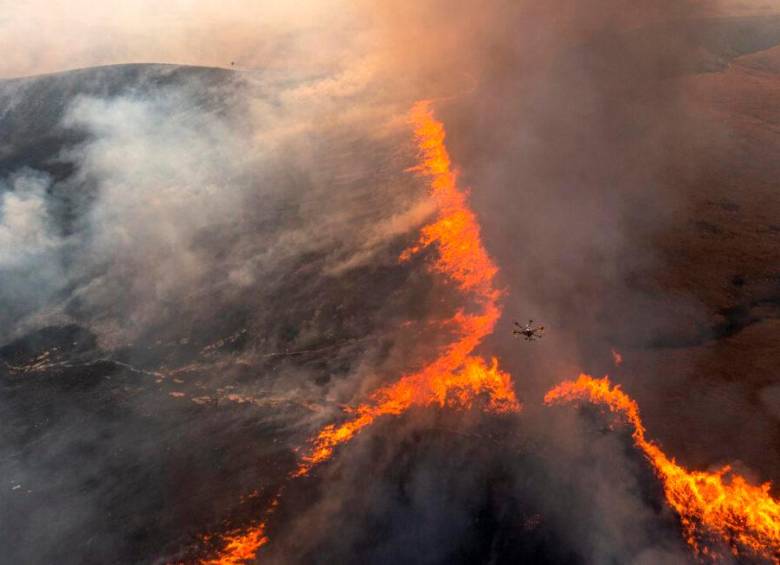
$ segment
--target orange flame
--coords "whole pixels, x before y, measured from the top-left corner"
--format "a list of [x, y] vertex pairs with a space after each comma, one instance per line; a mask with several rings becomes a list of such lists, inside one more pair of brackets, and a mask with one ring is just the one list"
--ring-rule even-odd
[[613, 348], [612, 347], [611, 352], [614, 364], [616, 367], [620, 367], [622, 365], [623, 361], [623, 357], [621, 353], [617, 350]]
[[493, 280], [498, 270], [481, 242], [479, 222], [468, 206], [465, 193], [459, 187], [445, 143], [444, 125], [434, 117], [429, 101], [414, 104], [409, 116], [413, 126], [420, 157], [420, 163], [411, 170], [429, 179], [429, 189], [437, 204], [438, 212], [436, 220], [423, 228], [418, 244], [402, 252], [401, 260], [407, 260], [414, 254], [429, 246], [436, 245], [437, 255], [431, 269], [455, 283], [461, 291], [472, 296], [480, 310], [479, 314], [467, 314], [460, 310], [446, 323], [456, 328], [457, 339], [443, 350], [438, 358], [418, 372], [404, 376], [395, 383], [374, 392], [368, 401], [354, 409], [356, 417], [340, 425], [329, 425], [322, 429], [314, 440], [311, 452], [304, 456], [294, 476], [304, 476], [316, 465], [330, 458], [336, 446], [349, 440], [380, 416], [401, 414], [413, 406], [431, 405], [469, 407], [475, 398], [486, 394], [488, 398], [486, 409], [499, 412], [516, 411], [520, 406], [514, 394], [510, 375], [499, 370], [495, 358], [489, 366], [483, 359], [469, 355], [493, 329], [500, 315], [498, 300], [500, 293], [493, 287]]
[[262, 522], [244, 532], [236, 531], [229, 535], [223, 536], [223, 547], [219, 556], [214, 559], [200, 561], [204, 565], [240, 565], [254, 558], [258, 550], [263, 546], [268, 543], [269, 539], [265, 533], [266, 527], [266, 523]]
[[[415, 103], [409, 115], [419, 152], [419, 164], [411, 170], [429, 179], [428, 187], [437, 204], [438, 212], [435, 221], [423, 228], [418, 244], [402, 252], [400, 260], [404, 261], [425, 248], [436, 245], [437, 255], [430, 268], [452, 282], [472, 299], [478, 311], [474, 314], [459, 310], [444, 324], [454, 328], [455, 340], [441, 351], [436, 359], [419, 371], [402, 377], [394, 383], [376, 390], [366, 403], [348, 411], [355, 417], [339, 425], [330, 424], [324, 427], [313, 440], [310, 451], [303, 457], [292, 477], [305, 476], [317, 465], [330, 459], [338, 445], [347, 442], [381, 416], [402, 414], [413, 406], [432, 406], [468, 408], [480, 397], [485, 397], [485, 410], [500, 413], [517, 411], [521, 408], [514, 392], [511, 376], [500, 370], [496, 358], [489, 364], [483, 359], [470, 354], [492, 332], [501, 313], [498, 303], [500, 295], [492, 283], [498, 270], [482, 244], [478, 220], [468, 206], [466, 195], [457, 185], [457, 178], [445, 145], [445, 132], [443, 124], [435, 119], [429, 101]], [[268, 542], [264, 522], [246, 533], [229, 537], [220, 557], [211, 564], [232, 565], [253, 557], [257, 550]]]
[[[221, 536], [223, 544], [218, 556], [213, 559], [200, 560], [201, 565], [240, 565], [254, 559], [259, 549], [270, 541], [266, 533], [268, 519], [278, 506], [282, 491], [281, 489], [275, 496], [265, 513], [265, 518], [252, 527], [242, 530], [234, 530]], [[204, 541], [208, 541], [211, 536], [204, 536]]]
[[482, 358], [468, 357], [456, 372], [443, 372], [439, 370], [440, 363], [431, 364], [418, 373], [402, 377], [399, 381], [376, 391], [372, 396], [372, 402], [360, 405], [355, 411], [357, 417], [339, 426], [329, 425], [322, 429], [316, 438], [311, 453], [304, 457], [294, 476], [304, 476], [316, 465], [329, 459], [338, 445], [350, 440], [362, 429], [370, 425], [377, 417], [387, 415], [400, 415], [412, 406], [426, 406], [437, 405], [442, 407], [469, 408], [476, 396], [487, 395], [486, 409], [498, 413], [517, 411], [520, 406], [514, 394], [510, 375], [500, 370], [496, 358], [488, 366]]
[[667, 502], [679, 515], [687, 542], [697, 554], [714, 559], [721, 557], [706, 545], [707, 539], [720, 538], [736, 557], [742, 552], [780, 564], [780, 503], [770, 495], [770, 484], [753, 485], [726, 466], [714, 472], [688, 471], [666, 455], [656, 443], [646, 439], [644, 426], [641, 420], [637, 403], [616, 385], [612, 386], [607, 377], [599, 380], [582, 373], [577, 380], [564, 382], [547, 393], [544, 400], [546, 404], [583, 400], [605, 406], [612, 412], [622, 415], [634, 428], [632, 436], [637, 447], [646, 455], [662, 482]]

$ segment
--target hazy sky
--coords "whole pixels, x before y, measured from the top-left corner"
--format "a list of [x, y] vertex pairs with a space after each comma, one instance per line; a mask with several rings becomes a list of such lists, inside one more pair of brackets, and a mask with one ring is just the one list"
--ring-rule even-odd
[[[171, 0], [164, 2], [153, 0], [0, 0], [0, 77], [22, 76], [97, 65], [136, 62], [157, 62], [225, 66], [235, 62], [238, 68], [286, 68], [323, 69], [347, 54], [359, 32], [369, 28], [372, 13], [382, 12], [382, 4], [397, 12], [404, 10], [401, 2], [349, 0]], [[748, 13], [771, 9], [772, 3], [762, 0], [707, 0], [704, 4], [725, 13]], [[414, 2], [410, 2], [409, 9], [414, 10]]]
[[[133, 62], [157, 62], [228, 66], [233, 60], [238, 67], [320, 66], [328, 62], [317, 57], [317, 53], [333, 57], [333, 45], [344, 42], [340, 34], [349, 33], [351, 13], [348, 0], [297, 0], [293, 2], [269, 0], [115, 0], [108, 2], [93, 0], [0, 0], [0, 77], [28, 75], [97, 65]], [[317, 50], [318, 44], [327, 43], [329, 49]]]

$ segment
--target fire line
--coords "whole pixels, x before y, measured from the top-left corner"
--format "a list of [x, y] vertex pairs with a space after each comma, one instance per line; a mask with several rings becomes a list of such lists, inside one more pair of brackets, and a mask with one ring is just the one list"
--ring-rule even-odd
[[[418, 151], [418, 164], [409, 170], [426, 179], [428, 189], [437, 206], [437, 213], [433, 222], [423, 227], [418, 242], [401, 254], [399, 261], [405, 261], [429, 246], [435, 249], [435, 258], [429, 266], [430, 270], [458, 288], [476, 306], [476, 314], [460, 309], [443, 325], [453, 328], [456, 339], [440, 351], [437, 358], [418, 371], [401, 377], [396, 382], [374, 391], [367, 401], [350, 410], [351, 418], [340, 424], [330, 424], [319, 430], [291, 478], [307, 476], [315, 466], [330, 459], [338, 446], [347, 442], [381, 416], [401, 415], [413, 406], [435, 406], [455, 408], [469, 408], [479, 399], [485, 399], [479, 406], [487, 411], [498, 413], [517, 412], [521, 406], [515, 394], [511, 376], [500, 369], [495, 358], [488, 361], [471, 353], [492, 332], [501, 314], [499, 303], [500, 293], [493, 284], [498, 270], [481, 241], [479, 221], [468, 205], [466, 193], [458, 186], [457, 177], [445, 144], [445, 130], [443, 124], [435, 118], [430, 101], [421, 101], [414, 104], [409, 115]], [[266, 522], [262, 521], [254, 527], [228, 536], [219, 557], [206, 563], [218, 565], [234, 565], [255, 557], [257, 551], [269, 541], [266, 532]]]
[[584, 401], [605, 406], [609, 411], [621, 415], [633, 428], [632, 439], [651, 464], [662, 483], [668, 505], [678, 514], [686, 541], [697, 555], [714, 561], [724, 557], [708, 542], [713, 539], [721, 541], [736, 558], [743, 555], [757, 557], [780, 564], [780, 503], [770, 495], [770, 483], [755, 486], [727, 466], [713, 472], [687, 470], [664, 453], [656, 443], [646, 438], [646, 431], [640, 417], [638, 404], [616, 385], [612, 385], [607, 377], [599, 380], [582, 373], [577, 380], [561, 383], [546, 394], [544, 401], [548, 405], [565, 402]]
[[445, 130], [443, 124], [434, 117], [430, 102], [422, 100], [413, 106], [409, 118], [413, 127], [419, 153], [419, 164], [410, 170], [428, 179], [428, 188], [437, 205], [438, 212], [435, 221], [423, 228], [418, 243], [402, 253], [400, 260], [404, 261], [424, 248], [435, 245], [438, 253], [430, 269], [456, 285], [465, 294], [471, 296], [481, 311], [475, 315], [458, 310], [446, 325], [456, 328], [457, 340], [445, 348], [435, 360], [418, 372], [401, 377], [397, 382], [374, 392], [368, 401], [354, 409], [355, 417], [340, 425], [328, 425], [314, 438], [312, 450], [303, 457], [293, 476], [304, 476], [315, 466], [331, 457], [336, 446], [350, 440], [361, 430], [383, 415], [399, 415], [413, 406], [440, 406], [467, 407], [480, 395], [488, 395], [487, 409], [498, 412], [516, 411], [520, 408], [512, 386], [511, 377], [500, 370], [494, 358], [489, 365], [481, 358], [471, 356], [472, 351], [492, 332], [501, 312], [498, 304], [499, 294], [492, 283], [498, 270], [481, 242], [479, 223], [474, 213], [469, 209], [465, 194], [458, 186], [456, 173], [445, 145]]

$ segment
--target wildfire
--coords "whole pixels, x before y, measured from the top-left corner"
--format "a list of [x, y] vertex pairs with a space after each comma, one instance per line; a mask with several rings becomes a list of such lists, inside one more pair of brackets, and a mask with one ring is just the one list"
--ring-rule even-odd
[[[278, 506], [283, 490], [279, 490], [276, 494], [265, 513], [265, 518], [251, 527], [244, 530], [236, 530], [222, 535], [222, 547], [218, 556], [213, 559], [201, 560], [201, 565], [240, 565], [255, 558], [258, 550], [270, 541], [266, 534], [267, 520], [275, 511]], [[204, 541], [208, 542], [211, 536], [204, 536]]]
[[607, 377], [596, 379], [582, 373], [577, 380], [564, 382], [547, 393], [544, 402], [548, 404], [581, 400], [606, 406], [611, 412], [619, 414], [633, 426], [632, 436], [637, 447], [644, 453], [662, 482], [667, 502], [679, 515], [686, 541], [697, 554], [715, 559], [722, 557], [706, 545], [707, 539], [720, 538], [735, 556], [746, 553], [780, 564], [780, 503], [770, 495], [770, 483], [755, 486], [726, 466], [714, 472], [688, 471], [665, 454], [657, 444], [647, 439], [637, 403], [616, 385], [612, 386]]
[[240, 565], [253, 558], [261, 547], [268, 543], [269, 539], [265, 534], [266, 524], [263, 521], [256, 526], [244, 532], [238, 531], [223, 537], [223, 547], [219, 556], [214, 559], [202, 561], [202, 565]]
[[401, 414], [413, 406], [447, 406], [457, 408], [468, 408], [476, 397], [483, 395], [487, 396], [486, 409], [499, 413], [517, 411], [520, 406], [514, 394], [510, 375], [500, 370], [496, 358], [488, 365], [482, 358], [468, 357], [456, 372], [442, 372], [436, 364], [430, 365], [418, 373], [406, 376], [390, 386], [379, 389], [372, 396], [373, 402], [360, 405], [355, 411], [355, 418], [339, 426], [329, 425], [321, 430], [314, 443], [314, 447], [309, 455], [305, 456], [294, 476], [305, 476], [312, 467], [330, 458], [336, 446], [349, 440], [380, 416]]
[[418, 372], [401, 377], [397, 382], [374, 392], [367, 403], [362, 404], [352, 411], [355, 416], [343, 424], [325, 426], [315, 438], [310, 453], [304, 456], [294, 476], [306, 476], [312, 467], [330, 458], [336, 446], [349, 440], [380, 416], [401, 414], [413, 406], [426, 406], [430, 405], [468, 407], [476, 397], [487, 395], [486, 409], [499, 412], [518, 410], [520, 406], [514, 394], [510, 375], [499, 370], [495, 358], [489, 366], [483, 359], [469, 355], [492, 330], [501, 314], [498, 304], [499, 292], [493, 287], [493, 280], [498, 270], [481, 242], [479, 224], [475, 215], [468, 207], [466, 195], [458, 186], [456, 173], [445, 145], [445, 130], [443, 124], [435, 119], [429, 101], [415, 103], [409, 115], [419, 152], [419, 164], [410, 170], [429, 179], [428, 187], [437, 204], [438, 213], [435, 221], [423, 228], [418, 243], [402, 253], [400, 259], [404, 261], [425, 248], [435, 244], [437, 253], [431, 269], [454, 283], [465, 293], [470, 295], [481, 312], [468, 315], [460, 309], [446, 324], [455, 328], [457, 339], [443, 350], [435, 360]]
[[[351, 418], [344, 423], [326, 425], [312, 440], [310, 449], [302, 458], [292, 477], [305, 476], [318, 464], [328, 460], [338, 446], [348, 441], [381, 416], [400, 415], [413, 406], [431, 406], [469, 408], [478, 399], [484, 399], [483, 409], [498, 413], [518, 411], [521, 406], [515, 395], [510, 375], [500, 370], [496, 358], [489, 363], [471, 354], [485, 337], [491, 334], [501, 313], [498, 302], [500, 295], [492, 283], [498, 270], [482, 244], [478, 220], [468, 206], [466, 193], [460, 189], [445, 143], [444, 125], [435, 118], [429, 101], [415, 103], [409, 115], [419, 153], [419, 164], [410, 170], [428, 179], [428, 188], [437, 205], [437, 215], [434, 221], [423, 228], [417, 244], [403, 252], [399, 259], [403, 262], [427, 247], [435, 246], [436, 253], [430, 269], [452, 283], [474, 303], [474, 313], [459, 310], [443, 324], [452, 330], [455, 340], [440, 351], [436, 359], [418, 371], [401, 377], [394, 383], [374, 391], [366, 402], [347, 411]], [[248, 532], [228, 537], [221, 556], [210, 564], [231, 565], [252, 558], [258, 549], [268, 542], [263, 522]]]

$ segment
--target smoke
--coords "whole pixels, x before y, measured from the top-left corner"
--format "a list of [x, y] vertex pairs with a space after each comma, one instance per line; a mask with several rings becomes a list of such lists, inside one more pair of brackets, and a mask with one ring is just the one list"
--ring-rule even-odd
[[[47, 228], [45, 202], [45, 190], [49, 182], [45, 175], [30, 173], [22, 173], [10, 178], [11, 187], [4, 188], [2, 204], [3, 216], [0, 225], [0, 238], [4, 252], [0, 259], [0, 266], [6, 269], [19, 266], [52, 249], [56, 244]], [[22, 250], [21, 254], [12, 253], [14, 249]]]
[[[403, 112], [415, 98], [432, 98], [448, 129], [447, 141], [506, 287], [505, 320], [485, 348], [513, 374], [528, 412], [510, 419], [420, 411], [381, 421], [342, 450], [315, 477], [290, 484], [270, 525], [270, 559], [279, 562], [457, 562], [527, 560], [561, 563], [677, 563], [689, 557], [647, 466], [623, 436], [603, 432], [594, 415], [534, 408], [547, 386], [580, 370], [611, 370], [611, 348], [627, 353], [621, 375], [647, 411], [649, 427], [689, 420], [722, 427], [750, 411], [750, 392], [734, 385], [697, 399], [684, 419], [664, 401], [667, 390], [695, 382], [696, 366], [680, 361], [670, 372], [668, 348], [698, 347], [716, 334], [710, 311], [693, 289], [668, 291], [661, 276], [669, 262], [658, 241], [677, 228], [715, 150], [702, 142], [702, 118], [688, 88], [691, 75], [720, 70], [734, 55], [758, 49], [748, 38], [735, 43], [705, 18], [737, 9], [697, 2], [489, 2], [348, 3], [322, 0], [281, 7], [278, 3], [204, 2], [169, 6], [151, 18], [147, 1], [113, 5], [28, 3], [1, 11], [0, 39], [15, 47], [0, 67], [0, 75], [13, 76], [118, 62], [154, 61], [252, 69], [242, 73], [157, 66], [107, 69], [5, 83], [0, 114], [15, 134], [0, 145], [0, 333], [12, 400], [0, 404], [15, 426], [0, 454], [14, 483], [0, 500], [31, 519], [2, 530], [2, 539], [21, 539], [16, 557], [148, 560], [176, 554], [206, 530], [258, 519], [265, 501], [294, 466], [295, 451], [317, 426], [337, 420], [340, 409], [429, 360], [444, 338], [435, 322], [461, 304], [424, 270], [425, 257], [401, 266], [396, 258], [435, 210], [407, 169], [414, 161]], [[548, 326], [546, 339], [528, 347], [508, 338], [511, 320], [530, 316]], [[712, 455], [689, 442], [679, 454], [708, 466], [732, 455], [729, 448]], [[31, 367], [45, 353], [44, 370], [24, 373], [38, 388], [24, 390], [13, 367]], [[54, 413], [44, 431], [35, 430], [25, 413]], [[776, 419], [777, 392], [768, 386], [759, 398]], [[769, 436], [756, 416], [749, 427], [759, 436], [750, 454]], [[95, 538], [68, 550], [66, 542], [86, 530]], [[740, 5], [739, 13], [766, 13], [757, 3]], [[60, 387], [87, 378], [86, 393]], [[245, 504], [236, 501], [257, 488], [261, 493]], [[51, 337], [46, 326], [71, 328]], [[723, 399], [737, 399], [724, 417]], [[39, 114], [28, 100], [45, 100]]]
[[121, 1], [108, 6], [88, 0], [69, 2], [29, 0], [21, 3], [0, 2], [0, 43], [10, 51], [0, 67], [1, 77], [21, 76], [118, 63], [165, 63], [225, 67], [279, 69], [289, 73], [293, 68], [318, 72], [331, 70], [342, 56], [351, 55], [350, 49], [356, 38], [350, 31], [353, 21], [350, 3], [342, 0], [308, 0], [287, 6], [271, 1], [231, 0], [223, 3], [210, 0], [170, 3], [162, 7], [151, 1]]
[[0, 182], [0, 275], [4, 281], [0, 289], [0, 300], [5, 305], [0, 320], [4, 327], [11, 327], [22, 312], [39, 308], [49, 299], [56, 286], [53, 282], [62, 273], [55, 259], [63, 242], [51, 231], [47, 206], [46, 191], [52, 180], [45, 174], [24, 168]]
[[285, 496], [285, 500], [269, 531], [273, 544], [263, 551], [263, 559], [271, 563], [305, 562], [322, 557], [344, 563], [405, 561], [470, 563], [484, 561], [558, 563], [646, 562], [687, 563], [690, 558], [671, 513], [660, 504], [651, 474], [627, 447], [627, 438], [599, 431], [595, 419], [562, 412], [527, 414], [520, 418], [487, 419], [477, 414], [453, 415], [414, 412], [392, 422], [383, 421], [349, 445], [317, 479], [298, 483]]
[[[476, 39], [483, 40], [488, 29], [501, 30], [518, 22], [508, 15], [561, 14], [561, 21], [574, 21], [568, 16], [576, 12], [579, 22], [558, 28], [566, 33], [594, 29], [607, 20], [644, 25], [651, 9], [658, 20], [676, 16], [693, 4], [701, 16], [771, 14], [773, 6], [760, 0], [724, 0], [686, 4], [670, 1], [649, 9], [628, 3], [602, 2], [588, 10], [572, 5], [543, 6], [524, 3], [495, 2], [481, 11], [466, 2], [441, 11], [441, 4], [428, 2], [406, 6], [391, 2], [367, 3], [344, 0], [309, 0], [284, 5], [268, 0], [193, 1], [169, 3], [163, 7], [151, 1], [120, 0], [108, 6], [89, 0], [69, 2], [38, 0], [0, 3], [0, 43], [7, 52], [0, 67], [0, 77], [22, 76], [117, 63], [163, 63], [278, 70], [288, 75], [292, 70], [329, 71], [375, 46], [377, 38], [395, 37], [400, 32], [407, 37], [413, 28], [415, 44], [424, 49], [414, 51], [410, 44], [393, 41], [392, 51], [404, 52], [403, 61], [417, 63], [419, 55], [433, 53], [432, 46], [448, 47], [449, 54], [466, 54]], [[431, 25], [424, 28], [416, 27], [425, 17]], [[437, 80], [446, 78], [447, 73], [438, 75]]]
[[[666, 348], [694, 347], [716, 336], [711, 310], [694, 289], [666, 290], [661, 275], [670, 263], [659, 244], [691, 209], [693, 187], [699, 190], [710, 159], [725, 148], [702, 136], [706, 121], [689, 90], [692, 75], [717, 71], [737, 54], [765, 48], [731, 38], [721, 22], [708, 19], [714, 12], [695, 3], [671, 2], [639, 7], [620, 2], [564, 4], [494, 3], [489, 7], [426, 1], [411, 8], [392, 6], [378, 8], [381, 36], [388, 42], [386, 67], [404, 91], [425, 92], [438, 99], [448, 127], [448, 143], [472, 190], [472, 199], [509, 290], [508, 308], [514, 315], [541, 318], [554, 330], [534, 352], [522, 350], [499, 334], [492, 344], [530, 399], [578, 366], [612, 371], [609, 353], [612, 346], [647, 351], [638, 375], [623, 377], [640, 391], [641, 403], [650, 404], [653, 420], [708, 422], [720, 428], [736, 418], [757, 428], [739, 393], [714, 398], [696, 393], [703, 385], [695, 364], [677, 364], [670, 370]], [[643, 474], [641, 459], [626, 453], [625, 441], [596, 442], [573, 433], [583, 422], [547, 435], [541, 431], [554, 415], [541, 416], [535, 432], [556, 448], [545, 452], [544, 470], [554, 477], [566, 477], [584, 497], [580, 508], [559, 494], [567, 489], [561, 484], [536, 484], [542, 516], [556, 516], [555, 532], [576, 532], [565, 545], [586, 562], [685, 561], [689, 557], [675, 538], [674, 520], [654, 505], [659, 493], [639, 494], [653, 479]], [[381, 521], [376, 527], [335, 529], [301, 542], [303, 531], [294, 529], [289, 542], [282, 541], [279, 556], [303, 554], [300, 559], [334, 547], [367, 547], [366, 561], [388, 558], [370, 552], [380, 546], [362, 538], [367, 530], [384, 541], [391, 527]], [[346, 513], [357, 513], [354, 523], [375, 525], [373, 510], [364, 510], [336, 485], [335, 495], [303, 512], [303, 530], [317, 532]], [[463, 517], [429, 491], [410, 503], [396, 491], [380, 512], [412, 518], [440, 508], [457, 523]], [[719, 442], [722, 447], [705, 455], [689, 441], [681, 440], [676, 453], [705, 467], [730, 457], [753, 452], [740, 441]], [[457, 550], [457, 544], [440, 546], [434, 533], [408, 539], [401, 534], [387, 545], [428, 550], [427, 539], [441, 556]], [[698, 399], [675, 404], [677, 417], [663, 399], [672, 387]], [[471, 479], [485, 460], [477, 455], [459, 473]], [[573, 436], [582, 450], [578, 455], [557, 452]], [[350, 474], [347, 483], [359, 493], [372, 488]], [[762, 434], [751, 446], [765, 446], [772, 441]], [[377, 492], [371, 499], [381, 505], [389, 495]], [[526, 461], [514, 471], [520, 476], [529, 471]], [[441, 490], [448, 491], [447, 477], [441, 474]], [[529, 415], [519, 426], [535, 426]], [[346, 548], [333, 558], [348, 560]], [[728, 132], [714, 128], [715, 140]], [[343, 464], [361, 466], [360, 457]], [[460, 540], [465, 528], [449, 536]], [[719, 437], [734, 437], [724, 428]], [[525, 491], [519, 500], [534, 499]], [[407, 515], [395, 508], [404, 503]], [[458, 511], [470, 504], [459, 501]]]
[[[406, 128], [387, 107], [359, 107], [346, 114], [333, 111], [363, 89], [359, 73], [285, 82], [260, 74], [241, 78], [224, 73], [163, 67], [123, 67], [12, 82], [6, 111], [16, 140], [5, 154], [2, 219], [3, 257], [3, 359], [4, 397], [0, 410], [10, 427], [3, 438], [1, 464], [12, 483], [2, 490], [3, 506], [30, 518], [2, 529], [2, 539], [19, 539], [13, 558], [33, 561], [131, 559], [138, 552], [145, 559], [176, 549], [232, 512], [238, 497], [280, 477], [277, 466], [265, 479], [254, 458], [265, 450], [279, 466], [312, 427], [337, 413], [335, 403], [348, 401], [388, 373], [397, 374], [415, 352], [408, 338], [394, 339], [403, 320], [428, 317], [439, 306], [417, 307], [414, 298], [429, 287], [428, 279], [397, 264], [398, 253], [434, 209], [404, 169], [410, 153]], [[165, 470], [190, 467], [195, 473], [179, 472], [191, 486], [191, 514], [168, 498], [179, 488]], [[23, 100], [64, 100], [33, 120]], [[56, 149], [43, 155], [25, 152], [27, 139], [38, 145], [47, 135]], [[264, 447], [251, 453], [243, 447], [253, 428]], [[215, 448], [224, 454], [224, 472], [209, 463]], [[74, 532], [93, 532], [69, 547]], [[160, 526], [146, 535], [150, 515]], [[199, 425], [181, 425], [199, 412]]]

